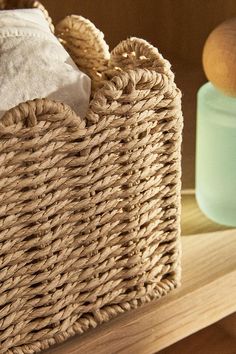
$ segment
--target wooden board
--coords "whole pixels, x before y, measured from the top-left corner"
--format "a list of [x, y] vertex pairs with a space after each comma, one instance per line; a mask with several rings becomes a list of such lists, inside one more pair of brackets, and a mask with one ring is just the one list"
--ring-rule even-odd
[[[47, 352], [47, 354], [78, 354], [82, 352], [88, 354], [152, 354], [211, 324], [236, 311], [236, 230], [222, 230], [222, 227], [206, 219], [199, 210], [194, 199], [194, 194], [183, 196], [183, 211], [182, 224], [185, 235], [182, 239], [183, 249], [183, 272], [182, 287], [174, 291], [163, 299], [149, 304], [120, 316], [109, 322], [80, 336], [77, 336]], [[186, 235], [189, 229], [191, 234], [196, 230], [200, 233], [193, 235]], [[205, 228], [212, 232], [204, 233]]]
[[191, 336], [158, 353], [160, 354], [187, 354], [191, 353], [198, 354], [236, 354], [236, 313], [232, 315], [203, 330], [198, 332]]
[[72, 13], [81, 15], [93, 21], [105, 34], [106, 40], [112, 48], [121, 40], [131, 36], [139, 36], [148, 40], [155, 45], [159, 47], [162, 52], [171, 59], [179, 58], [183, 61], [189, 62], [193, 64], [201, 65], [201, 55], [202, 47], [206, 37], [215, 26], [227, 18], [236, 16], [235, 0], [180, 0], [176, 1], [170, 0], [118, 0], [70, 0], [64, 1], [46, 0], [42, 0], [54, 21], [56, 23], [64, 17]]
[[183, 236], [220, 231], [224, 231], [230, 229], [226, 227], [218, 224], [210, 220], [202, 213], [197, 204], [195, 197], [194, 190], [184, 190], [182, 193], [182, 206], [181, 227]]

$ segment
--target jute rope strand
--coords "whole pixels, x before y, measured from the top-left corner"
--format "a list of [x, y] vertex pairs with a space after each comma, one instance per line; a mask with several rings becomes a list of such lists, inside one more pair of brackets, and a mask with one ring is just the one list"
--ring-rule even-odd
[[73, 16], [68, 16], [56, 26], [56, 32], [59, 38], [61, 39], [64, 46], [68, 51], [79, 68], [83, 68], [83, 71], [87, 73], [92, 79], [93, 89], [97, 88], [100, 84], [103, 71], [107, 69], [107, 64], [110, 57], [109, 48], [104, 39], [103, 33], [96, 28], [93, 23], [81, 16], [71, 15]]
[[33, 354], [65, 340], [75, 334], [84, 332], [120, 314], [166, 294], [180, 284], [180, 218], [181, 136], [183, 122], [181, 108], [181, 94], [174, 82], [174, 77], [169, 64], [154, 47], [142, 40], [131, 38], [121, 43], [109, 54], [104, 41], [93, 26], [89, 26], [83, 35], [84, 19], [80, 28], [76, 17], [77, 26], [74, 32], [74, 22], [61, 27], [59, 33], [67, 48], [70, 48], [80, 68], [90, 74], [94, 83], [94, 91], [87, 116], [83, 121], [67, 106], [62, 103], [41, 99], [23, 103], [7, 112], [0, 122], [0, 354]]
[[129, 68], [138, 67], [152, 69], [159, 72], [161, 74], [169, 76], [173, 82], [174, 77], [172, 72], [170, 69], [171, 67], [169, 62], [163, 58], [163, 56], [159, 53], [157, 49], [147, 42], [145, 40], [133, 37], [127, 40], [123, 41], [112, 51], [110, 65], [117, 66], [128, 69]]

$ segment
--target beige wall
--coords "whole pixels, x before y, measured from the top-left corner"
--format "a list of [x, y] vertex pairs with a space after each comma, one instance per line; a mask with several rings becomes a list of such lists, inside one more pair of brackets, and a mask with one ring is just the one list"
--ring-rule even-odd
[[185, 120], [184, 143], [184, 173], [183, 178], [185, 187], [192, 187], [194, 183], [194, 162], [195, 140], [195, 117], [196, 91], [205, 80], [201, 65], [201, 54], [204, 41], [211, 30], [218, 24], [229, 17], [236, 16], [236, 0], [68, 0], [64, 1], [56, 0], [41, 0], [48, 9], [55, 22], [72, 13], [82, 15], [90, 19], [100, 29], [105, 33], [105, 37], [111, 49], [121, 40], [133, 35], [146, 39], [159, 48], [163, 55], [172, 62], [177, 82], [184, 94], [183, 101]]
[[172, 57], [173, 55], [192, 61], [190, 62], [199, 63], [201, 49], [205, 38], [211, 30], [221, 21], [231, 16], [236, 16], [236, 4], [235, 0], [68, 0], [64, 1], [56, 0], [42, 0], [49, 10], [51, 15], [56, 22], [71, 13], [80, 14], [88, 18], [92, 21], [106, 34], [106, 38], [111, 47], [118, 43], [120, 40], [132, 35], [143, 37], [159, 47], [161, 51]]

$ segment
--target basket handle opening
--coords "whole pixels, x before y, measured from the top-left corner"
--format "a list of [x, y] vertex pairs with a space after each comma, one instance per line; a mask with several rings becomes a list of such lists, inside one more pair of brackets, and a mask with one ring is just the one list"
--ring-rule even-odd
[[159, 53], [158, 49], [153, 46], [143, 39], [132, 37], [123, 41], [116, 46], [111, 53], [110, 66], [113, 67], [117, 67], [123, 69], [123, 70], [140, 68], [145, 69], [153, 70], [166, 75], [173, 80], [173, 75], [171, 70], [171, 66], [168, 60], [164, 59], [162, 55]]

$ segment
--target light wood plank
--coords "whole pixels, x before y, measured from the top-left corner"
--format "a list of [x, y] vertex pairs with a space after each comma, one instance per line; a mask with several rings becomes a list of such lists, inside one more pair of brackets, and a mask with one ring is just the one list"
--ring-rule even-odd
[[182, 235], [186, 236], [187, 235], [199, 234], [204, 233], [208, 233], [230, 229], [225, 226], [220, 225], [210, 220], [202, 213], [197, 204], [195, 197], [194, 190], [185, 191], [185, 189], [182, 193], [182, 210], [181, 223]]
[[228, 230], [219, 232], [183, 237], [183, 286], [162, 299], [120, 316], [110, 322], [88, 332], [81, 336], [77, 336], [66, 342], [50, 350], [50, 354], [79, 354], [83, 352], [87, 354], [97, 353], [102, 354], [152, 354], [211, 324], [236, 311], [236, 230]]
[[[187, 354], [191, 353], [198, 354], [236, 354], [236, 313], [199, 332], [191, 336], [158, 353], [161, 354]], [[230, 330], [228, 328], [230, 325]]]
[[[170, 0], [137, 0], [133, 1], [121, 0], [69, 0], [65, 1], [43, 0], [43, 3], [56, 23], [65, 16], [73, 13], [87, 17], [92, 21], [105, 33], [106, 39], [112, 48], [120, 41], [131, 36], [139, 36], [148, 40], [159, 48], [173, 62], [177, 58], [201, 66], [201, 57], [202, 49], [205, 39], [209, 33], [217, 24], [230, 17], [236, 16], [235, 0], [180, 0], [176, 1]], [[195, 86], [196, 82], [191, 82], [191, 85]]]

